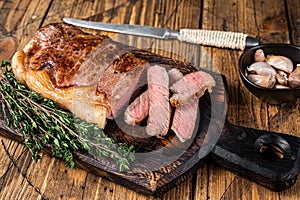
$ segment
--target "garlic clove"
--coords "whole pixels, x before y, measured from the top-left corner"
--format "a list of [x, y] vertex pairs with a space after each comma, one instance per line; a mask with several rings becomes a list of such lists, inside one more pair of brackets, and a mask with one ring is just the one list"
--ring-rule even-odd
[[278, 73], [276, 76], [276, 79], [278, 83], [285, 86], [288, 85], [288, 81], [287, 77], [284, 76]]
[[300, 64], [297, 64], [296, 69], [291, 73], [290, 74], [288, 79], [290, 87], [295, 88], [300, 87]]
[[289, 73], [291, 73], [293, 70], [293, 62], [288, 58], [284, 56], [272, 55], [268, 55], [265, 60], [266, 62], [275, 68], [286, 72]]
[[265, 55], [262, 49], [258, 49], [255, 53], [254, 56], [255, 62], [263, 62], [265, 59]]
[[256, 62], [252, 64], [247, 68], [247, 69], [250, 74], [267, 75], [271, 75], [276, 76], [277, 73], [275, 69], [267, 63], [265, 62]]
[[288, 73], [284, 71], [280, 70], [277, 70], [277, 73], [284, 77], [287, 81], [288, 79]]
[[276, 82], [276, 80], [275, 76], [270, 74], [266, 75], [250, 74], [249, 73], [248, 78], [249, 80], [255, 84], [260, 86], [262, 87], [269, 88], [273, 88]]

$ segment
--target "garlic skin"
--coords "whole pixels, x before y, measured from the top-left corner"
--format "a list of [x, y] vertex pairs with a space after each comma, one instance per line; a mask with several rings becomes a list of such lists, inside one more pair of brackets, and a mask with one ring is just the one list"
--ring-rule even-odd
[[290, 74], [288, 79], [289, 83], [289, 86], [293, 88], [295, 88], [300, 87], [300, 64], [297, 64], [296, 69]]
[[265, 55], [263, 50], [261, 49], [259, 49], [255, 52], [254, 57], [255, 62], [263, 62], [265, 59]]
[[276, 79], [278, 83], [284, 86], [287, 86], [288, 84], [288, 78], [278, 73], [276, 76]]
[[255, 84], [260, 86], [262, 87], [269, 88], [273, 88], [275, 86], [276, 80], [275, 76], [270, 74], [266, 75], [250, 74], [249, 73], [248, 78], [249, 80]]
[[285, 72], [281, 70], [277, 70], [277, 73], [284, 77], [287, 81], [288, 79], [288, 73]]
[[284, 56], [272, 55], [268, 55], [265, 60], [268, 64], [272, 65], [274, 68], [287, 72], [287, 73], [291, 73], [293, 70], [293, 62], [288, 58]]
[[276, 76], [277, 73], [275, 69], [267, 63], [265, 62], [256, 62], [252, 64], [247, 68], [247, 70], [250, 74], [267, 75], [271, 75]]

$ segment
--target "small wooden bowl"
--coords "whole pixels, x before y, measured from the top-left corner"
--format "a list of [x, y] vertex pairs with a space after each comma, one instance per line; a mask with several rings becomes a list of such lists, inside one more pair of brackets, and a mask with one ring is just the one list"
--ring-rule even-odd
[[261, 99], [265, 102], [271, 104], [279, 104], [287, 102], [293, 102], [297, 101], [297, 98], [300, 98], [300, 88], [282, 89], [265, 88], [257, 85], [252, 82], [246, 77], [245, 72], [246, 68], [255, 62], [254, 57], [256, 50], [261, 49], [264, 51], [265, 55], [271, 55], [269, 54], [286, 56], [292, 60], [295, 66], [300, 63], [300, 46], [285, 44], [266, 44], [260, 45], [245, 50], [239, 59], [239, 71], [240, 77], [242, 81], [248, 90], [257, 97]]

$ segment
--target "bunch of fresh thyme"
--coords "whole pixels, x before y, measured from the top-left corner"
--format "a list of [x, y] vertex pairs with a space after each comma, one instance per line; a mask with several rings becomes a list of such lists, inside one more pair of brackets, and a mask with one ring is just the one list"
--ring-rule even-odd
[[105, 159], [112, 166], [117, 166], [121, 172], [130, 169], [130, 162], [134, 160], [134, 146], [129, 147], [125, 144], [116, 144], [114, 140], [106, 135], [102, 129], [98, 128], [95, 124], [91, 124], [77, 118], [70, 113], [56, 107], [55, 101], [44, 98], [35, 92], [29, 89], [16, 80], [14, 75], [10, 67], [10, 63], [2, 60], [1, 67], [2, 72], [0, 80], [0, 87], [2, 107], [5, 121], [7, 126], [12, 126], [16, 132], [22, 136], [24, 145], [30, 149], [33, 159], [36, 160], [40, 159], [39, 153], [43, 147], [51, 148], [53, 156], [64, 159], [67, 167], [74, 168], [75, 166], [73, 154], [74, 151], [81, 151], [90, 153], [93, 157]]

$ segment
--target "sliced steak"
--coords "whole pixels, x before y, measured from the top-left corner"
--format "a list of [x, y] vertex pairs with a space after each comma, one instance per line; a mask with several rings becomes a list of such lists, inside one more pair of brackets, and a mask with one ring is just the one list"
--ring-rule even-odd
[[215, 85], [214, 81], [210, 75], [201, 71], [197, 71], [199, 72], [194, 72], [186, 75], [181, 79], [172, 85], [171, 89], [175, 94], [171, 97], [170, 101], [172, 106], [176, 107], [175, 110], [171, 128], [175, 133], [179, 139], [183, 142], [191, 138], [195, 129], [195, 128], [199, 114], [199, 99], [204, 93], [208, 89], [209, 92], [211, 92], [211, 87]]
[[[136, 99], [128, 109], [128, 123], [137, 123], [148, 115], [148, 124], [146, 128], [147, 134], [158, 137], [166, 135], [170, 125], [171, 109], [170, 102], [176, 107], [172, 128], [182, 141], [189, 138], [193, 128], [187, 119], [194, 120], [197, 112], [195, 103], [206, 90], [211, 91], [211, 87], [215, 84], [211, 76], [203, 72], [197, 72], [193, 66], [186, 62], [178, 61], [158, 55], [113, 41], [108, 36], [88, 34], [76, 27], [63, 23], [52, 23], [39, 29], [32, 40], [26, 45], [24, 49], [16, 52], [12, 60], [12, 68], [17, 79], [45, 97], [56, 101], [58, 105], [69, 110], [77, 116], [91, 123], [97, 123], [99, 127], [104, 128], [106, 123], [106, 117], [115, 118], [126, 109], [132, 97], [144, 84], [148, 84], [148, 91]], [[170, 84], [173, 95], [170, 101], [169, 86]]]
[[171, 113], [171, 108], [169, 102], [169, 79], [168, 74], [165, 68], [157, 65], [156, 66], [150, 67], [147, 74], [148, 82], [148, 86], [149, 108], [149, 114], [148, 123], [146, 129], [147, 134], [151, 136], [156, 136], [158, 137], [166, 135], [168, 133], [170, 121]]
[[88, 56], [83, 62], [78, 70], [74, 83], [76, 85], [82, 86], [93, 85], [97, 85], [99, 80], [99, 79], [103, 74], [111, 65], [116, 59], [120, 59], [120, 57], [126, 53], [128, 53], [129, 49], [124, 47], [108, 38], [104, 40], [100, 43], [90, 52]]
[[189, 102], [189, 99], [195, 95], [199, 98], [204, 94], [206, 90], [211, 91], [211, 89], [215, 84], [214, 80], [210, 75], [205, 72], [201, 71], [197, 71], [189, 74], [187, 74], [181, 79], [172, 85], [170, 89], [174, 93], [170, 100], [172, 106], [177, 107], [182, 104]]
[[138, 124], [144, 120], [148, 116], [149, 110], [149, 104], [148, 91], [145, 91], [134, 100], [127, 108], [124, 114], [124, 119], [126, 123], [130, 125], [134, 125]]
[[[183, 142], [191, 138], [194, 130], [195, 128], [198, 112], [198, 108], [199, 100], [194, 95], [194, 99], [192, 96], [188, 101], [188, 102], [184, 104], [179, 106], [175, 109], [171, 128], [174, 132], [181, 142]], [[178, 81], [183, 79], [183, 75], [178, 69], [174, 68], [172, 68], [172, 69], [168, 71], [171, 86]]]
[[171, 128], [175, 133], [181, 142], [183, 142], [191, 138], [195, 129], [196, 124], [199, 113], [199, 100], [200, 99], [195, 96], [188, 100], [188, 102], [176, 108], [175, 111]]
[[173, 68], [168, 71], [169, 79], [169, 85], [171, 86], [176, 82], [183, 78], [183, 74], [180, 72], [181, 71], [175, 68]]
[[110, 114], [106, 117], [111, 118], [118, 117], [122, 110], [127, 106], [132, 95], [136, 89], [146, 83], [146, 70], [149, 66], [147, 63], [147, 61], [139, 59], [129, 52], [128, 52], [117, 59], [108, 67], [100, 78], [98, 84], [96, 94], [100, 96], [103, 94], [106, 100], [110, 106]]
[[[146, 91], [139, 96], [129, 105], [124, 114], [124, 118], [126, 123], [130, 125], [134, 125], [138, 124], [142, 121], [148, 116], [149, 112], [149, 104], [148, 91]], [[169, 85], [171, 85], [183, 77], [183, 75], [178, 69], [174, 68], [173, 68], [168, 71], [169, 81]]]

